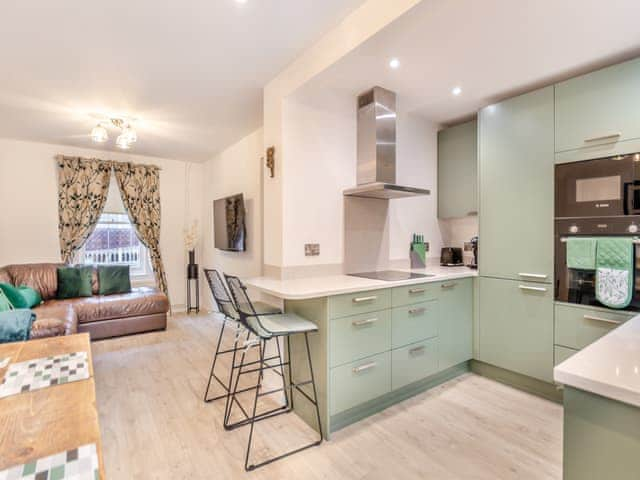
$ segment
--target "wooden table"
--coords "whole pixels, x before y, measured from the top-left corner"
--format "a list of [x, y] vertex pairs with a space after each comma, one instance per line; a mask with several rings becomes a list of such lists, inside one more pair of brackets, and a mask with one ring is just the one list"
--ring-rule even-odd
[[[105, 478], [96, 400], [90, 341], [87, 333], [0, 345], [0, 359], [11, 357], [10, 364], [48, 356], [82, 351], [86, 351], [88, 356], [90, 377], [86, 380], [78, 381], [14, 395], [0, 399], [0, 471], [7, 468], [91, 443], [96, 444], [99, 461], [101, 479]], [[3, 378], [8, 367], [0, 368], [0, 379]]]

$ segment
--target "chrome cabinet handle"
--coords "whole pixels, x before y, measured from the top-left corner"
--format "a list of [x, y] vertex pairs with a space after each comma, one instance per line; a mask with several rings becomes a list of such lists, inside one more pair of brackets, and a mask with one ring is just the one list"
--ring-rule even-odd
[[371, 318], [369, 319], [354, 321], [352, 323], [353, 326], [361, 326], [374, 323], [374, 322], [378, 321], [378, 318]]
[[416, 315], [424, 313], [426, 310], [426, 308], [424, 307], [421, 307], [417, 308], [409, 309], [408, 312], [411, 315]]
[[590, 142], [609, 139], [612, 138], [620, 137], [622, 133], [616, 132], [608, 134], [605, 135], [588, 138], [583, 141], [587, 142]]
[[477, 216], [478, 214], [478, 212], [476, 211], [469, 211], [468, 213], [467, 211], [467, 216]]
[[415, 294], [424, 293], [425, 291], [425, 289], [423, 288], [411, 288], [413, 289], [409, 289], [409, 294]]
[[440, 287], [446, 289], [455, 287], [458, 284], [456, 283], [443, 283]]
[[353, 373], [360, 373], [360, 372], [368, 370], [377, 366], [377, 362], [369, 362], [371, 363], [364, 364], [353, 368]]
[[606, 323], [614, 324], [618, 325], [624, 322], [622, 321], [621, 321], [592, 316], [590, 315], [584, 315], [583, 318], [587, 320], [589, 320]]
[[540, 292], [547, 292], [547, 289], [542, 287], [535, 287], [522, 285], [518, 285], [521, 290], [533, 291]]
[[357, 297], [352, 299], [353, 303], [360, 303], [364, 302], [373, 301], [377, 299], [377, 296], [369, 296], [367, 297]]
[[518, 273], [519, 276], [524, 277], [542, 279], [546, 279], [548, 276], [544, 274], [524, 273]]
[[415, 347], [409, 350], [409, 354], [413, 355], [414, 354], [420, 353], [425, 350], [426, 347], [423, 345], [421, 346]]

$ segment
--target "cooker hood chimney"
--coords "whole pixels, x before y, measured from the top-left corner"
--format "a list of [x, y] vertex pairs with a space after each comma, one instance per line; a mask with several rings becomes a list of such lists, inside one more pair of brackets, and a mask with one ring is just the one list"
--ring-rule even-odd
[[358, 96], [357, 143], [357, 187], [345, 190], [343, 195], [382, 199], [391, 199], [430, 194], [430, 190], [398, 185], [396, 183], [396, 94], [379, 86], [374, 88]]

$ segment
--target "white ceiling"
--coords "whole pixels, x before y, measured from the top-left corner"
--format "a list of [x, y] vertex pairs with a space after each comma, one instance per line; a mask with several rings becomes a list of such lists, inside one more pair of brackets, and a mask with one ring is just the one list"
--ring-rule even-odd
[[[640, 54], [640, 1], [636, 0], [425, 0], [301, 88], [293, 97], [299, 100], [313, 103], [333, 101], [346, 95], [354, 98], [358, 94], [374, 85], [379, 85], [397, 92], [399, 105], [404, 109], [419, 114], [438, 124], [453, 123], [473, 115], [478, 109], [498, 100], [584, 72]], [[399, 58], [401, 65], [396, 71], [388, 67], [391, 58]], [[454, 86], [461, 86], [463, 93], [455, 98], [451, 92]]]
[[[4, 137], [89, 147], [93, 145], [87, 135], [96, 122], [94, 115], [100, 113], [126, 114], [137, 118], [138, 142], [133, 148], [134, 153], [187, 160], [202, 161], [262, 125], [262, 87], [300, 53], [364, 0], [248, 0], [243, 5], [234, 0], [115, 0], [101, 1], [79, 0], [3, 0], [0, 11], [0, 137]], [[116, 132], [113, 131], [106, 149], [113, 149]]]

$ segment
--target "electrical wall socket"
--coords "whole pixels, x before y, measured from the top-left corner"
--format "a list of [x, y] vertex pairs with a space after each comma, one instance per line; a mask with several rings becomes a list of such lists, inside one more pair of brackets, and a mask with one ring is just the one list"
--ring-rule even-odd
[[311, 243], [309, 244], [305, 244], [305, 256], [319, 256], [320, 254], [320, 244], [318, 243]]

